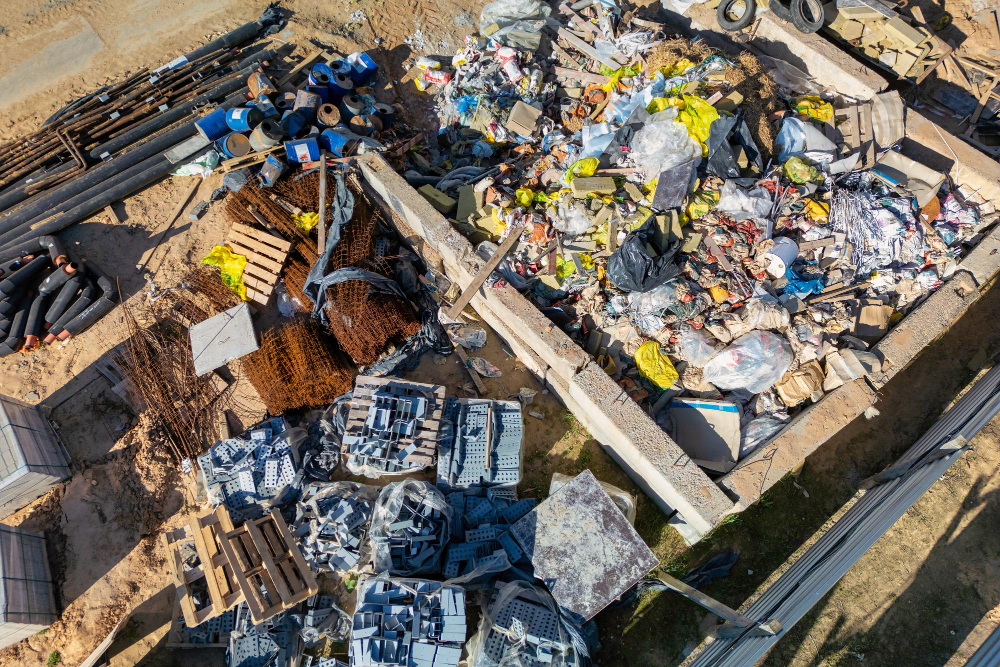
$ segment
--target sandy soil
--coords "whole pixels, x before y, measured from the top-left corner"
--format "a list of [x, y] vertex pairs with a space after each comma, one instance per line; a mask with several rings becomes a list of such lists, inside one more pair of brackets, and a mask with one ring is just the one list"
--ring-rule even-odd
[[[160, 533], [179, 525], [194, 508], [187, 482], [165, 461], [143, 423], [110, 390], [110, 385], [95, 369], [95, 361], [125, 337], [119, 308], [93, 328], [65, 344], [0, 361], [0, 392], [46, 406], [80, 471], [71, 480], [3, 522], [45, 531], [64, 613], [50, 630], [0, 654], [0, 665], [43, 665], [53, 650], [60, 651], [63, 664], [77, 664], [127, 613], [132, 615], [109, 654], [112, 665], [212, 664], [220, 653], [163, 651], [165, 628], [173, 603]], [[996, 496], [990, 477], [1000, 460], [993, 424], [971, 453], [900, 522], [778, 649], [769, 664], [830, 664], [865, 653], [867, 664], [942, 664], [952, 650], [968, 655], [1000, 620], [994, 571]], [[881, 418], [851, 426], [810, 459], [798, 480], [786, 479], [760, 502], [689, 551], [650, 500], [640, 496], [637, 528], [668, 570], [678, 573], [726, 547], [742, 555], [731, 576], [708, 589], [728, 604], [739, 605], [849, 498], [857, 482], [892, 460], [970, 378], [965, 367], [1000, 314], [1000, 293], [993, 292], [939, 346], [886, 389]], [[259, 15], [265, 0], [6, 0], [0, 7], [0, 140], [28, 132], [71, 98], [143, 67], [153, 67]], [[154, 290], [174, 288], [183, 272], [221, 239], [226, 228], [216, 207], [195, 224], [183, 213], [172, 227], [166, 218], [188, 185], [175, 177], [150, 187], [116, 206], [124, 223], [115, 225], [104, 213], [71, 228], [63, 236], [83, 255], [116, 274], [123, 296], [141, 312]], [[386, 49], [375, 56], [401, 80], [408, 59], [427, 53], [449, 53], [475, 25], [483, 2], [461, 3], [450, 0], [289, 0], [282, 5], [293, 13], [289, 27], [276, 37], [309, 51], [312, 42], [346, 53], [379, 42]], [[482, 355], [503, 370], [504, 377], [485, 381], [492, 397], [507, 398], [524, 386], [540, 390], [531, 408], [545, 413], [545, 419], [527, 418], [524, 494], [545, 497], [552, 472], [574, 474], [590, 467], [602, 480], [637, 491], [576, 420], [502, 349], [493, 332]], [[599, 616], [604, 645], [598, 664], [670, 665], [696, 642], [702, 614], [676, 598], [664, 595], [645, 598], [637, 609]], [[411, 377], [459, 388], [470, 382], [456, 359], [427, 357]], [[426, 97], [404, 83], [400, 85], [410, 122], [430, 126]], [[952, 629], [935, 626], [939, 611], [969, 600]], [[191, 202], [206, 199], [220, 177], [203, 182]], [[897, 641], [918, 632], [934, 638], [932, 646]], [[360, 8], [371, 18], [372, 24], [348, 18]], [[928, 387], [918, 403], [909, 393], [911, 386]], [[957, 570], [960, 588], [947, 584]]]

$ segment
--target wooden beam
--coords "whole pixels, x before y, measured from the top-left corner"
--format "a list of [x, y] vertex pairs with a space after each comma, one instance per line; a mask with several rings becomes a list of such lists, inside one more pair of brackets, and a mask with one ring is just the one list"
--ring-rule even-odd
[[566, 29], [560, 28], [557, 32], [558, 36], [566, 41], [572, 46], [585, 55], [598, 62], [614, 70], [620, 69], [623, 65], [612, 58], [606, 58], [588, 43], [571, 33]]
[[460, 344], [453, 342], [456, 352], [460, 359], [465, 369], [472, 379], [479, 396], [486, 396], [487, 390], [482, 380], [479, 375], [469, 364], [469, 359], [463, 347]]
[[457, 320], [466, 306], [470, 303], [473, 297], [499, 263], [511, 252], [516, 245], [525, 227], [520, 224], [511, 229], [507, 237], [494, 254], [481, 268], [468, 287], [463, 291], [454, 304], [445, 314], [453, 320]]

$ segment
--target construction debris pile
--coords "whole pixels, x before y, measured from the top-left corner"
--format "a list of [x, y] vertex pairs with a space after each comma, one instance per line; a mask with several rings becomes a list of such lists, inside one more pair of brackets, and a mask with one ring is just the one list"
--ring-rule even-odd
[[[442, 126], [440, 147], [407, 154], [407, 179], [487, 257], [519, 238], [486, 285], [516, 287], [593, 356], [633, 399], [649, 406], [658, 422], [706, 469], [722, 473], [780, 430], [794, 412], [851, 379], [879, 369], [880, 359], [871, 350], [895, 323], [953, 274], [958, 262], [988, 224], [943, 176], [891, 149], [903, 138], [903, 105], [897, 93], [880, 94], [872, 103], [839, 106], [821, 97], [780, 91], [748, 56], [732, 63], [698, 43], [653, 39], [659, 27], [602, 4], [560, 8], [560, 26], [543, 3], [496, 3], [484, 9], [480, 30], [449, 63], [423, 57], [417, 64], [417, 83], [435, 98]], [[774, 98], [762, 101], [744, 95], [751, 71], [759, 88]], [[527, 41], [524, 26], [546, 24], [555, 32], [535, 30]]]

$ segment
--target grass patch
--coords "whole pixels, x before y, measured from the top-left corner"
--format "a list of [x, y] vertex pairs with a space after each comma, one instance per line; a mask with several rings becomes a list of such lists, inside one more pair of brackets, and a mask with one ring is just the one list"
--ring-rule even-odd
[[49, 655], [46, 662], [46, 667], [54, 667], [61, 662], [61, 654], [57, 651], [52, 651]]

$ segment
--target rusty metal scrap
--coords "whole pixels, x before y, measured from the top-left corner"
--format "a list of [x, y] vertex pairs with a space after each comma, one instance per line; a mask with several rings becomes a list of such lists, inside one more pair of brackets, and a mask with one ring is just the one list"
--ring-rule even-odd
[[350, 365], [337, 354], [319, 326], [307, 317], [299, 317], [291, 322], [263, 333], [260, 349], [242, 360], [243, 371], [273, 415], [297, 408], [325, 406], [338, 396], [350, 390], [353, 382], [353, 373]]

